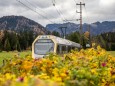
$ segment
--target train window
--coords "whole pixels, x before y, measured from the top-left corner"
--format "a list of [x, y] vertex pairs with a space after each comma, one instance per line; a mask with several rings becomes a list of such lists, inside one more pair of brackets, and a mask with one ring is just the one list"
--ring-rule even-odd
[[68, 46], [66, 46], [66, 53], [68, 53]]
[[65, 53], [66, 53], [66, 46], [63, 45], [62, 48], [62, 52]]
[[34, 45], [34, 50], [35, 54], [42, 55], [44, 55], [48, 53], [49, 52], [53, 52], [54, 50], [54, 42], [52, 40], [48, 39], [40, 39], [36, 41]]
[[72, 47], [72, 50], [76, 49], [74, 48], [76, 47]]
[[60, 52], [60, 46], [58, 44], [57, 49], [56, 53], [57, 52], [58, 55]]
[[57, 54], [62, 54], [62, 45], [58, 45], [57, 48]]
[[51, 43], [53, 41], [49, 39], [40, 39], [36, 42], [43, 43]]
[[71, 50], [71, 46], [68, 46], [68, 52], [72, 51]]

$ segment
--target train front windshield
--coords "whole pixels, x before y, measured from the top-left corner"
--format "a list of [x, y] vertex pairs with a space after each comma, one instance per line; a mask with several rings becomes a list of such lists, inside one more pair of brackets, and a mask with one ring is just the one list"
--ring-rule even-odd
[[34, 53], [38, 55], [45, 55], [49, 53], [49, 52], [53, 52], [54, 50], [54, 42], [50, 39], [39, 39], [35, 42], [34, 47]]

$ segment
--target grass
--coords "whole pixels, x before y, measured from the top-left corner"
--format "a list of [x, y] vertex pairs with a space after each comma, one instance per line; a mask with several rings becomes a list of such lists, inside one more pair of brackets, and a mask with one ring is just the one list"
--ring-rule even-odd
[[115, 51], [108, 51], [108, 53], [109, 53], [113, 56], [115, 57]]
[[24, 57], [27, 55], [31, 55], [31, 51], [25, 51], [21, 52], [13, 51], [8, 52], [2, 51], [4, 52], [0, 52], [0, 66], [2, 63], [3, 59], [9, 59], [18, 55], [23, 58]]
[[[19, 54], [20, 57], [24, 57], [29, 54], [30, 55], [31, 55], [31, 51], [26, 51], [20, 52], [14, 51], [8, 52], [2, 51], [4, 52], [0, 52], [0, 66], [2, 63], [3, 59], [9, 59]], [[108, 53], [109, 53], [113, 56], [115, 57], [115, 51], [108, 51]]]

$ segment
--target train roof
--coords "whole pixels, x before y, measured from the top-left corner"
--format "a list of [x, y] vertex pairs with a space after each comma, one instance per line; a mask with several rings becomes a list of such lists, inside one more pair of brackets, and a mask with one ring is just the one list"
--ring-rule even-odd
[[54, 41], [58, 43], [57, 44], [67, 45], [70, 46], [74, 46], [80, 48], [80, 44], [78, 43], [73, 42], [69, 40], [65, 39], [52, 35], [42, 35], [38, 36], [39, 38], [40, 39], [47, 39], [45, 38], [50, 39], [56, 40]]

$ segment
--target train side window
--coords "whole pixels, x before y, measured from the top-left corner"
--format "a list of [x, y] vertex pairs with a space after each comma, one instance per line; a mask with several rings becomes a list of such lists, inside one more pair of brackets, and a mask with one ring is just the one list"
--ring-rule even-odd
[[62, 49], [62, 45], [60, 45], [59, 44], [60, 53], [61, 55], [63, 50]]
[[74, 48], [76, 47], [72, 47], [72, 50], [76, 49]]
[[60, 46], [58, 44], [57, 49], [57, 54], [60, 54]]
[[63, 53], [67, 53], [67, 46], [65, 45], [63, 45], [62, 49]]
[[62, 54], [62, 45], [58, 45], [57, 48], [57, 54]]
[[68, 46], [66, 46], [66, 53], [68, 53]]
[[71, 46], [68, 46], [68, 52], [72, 51], [71, 50]]

